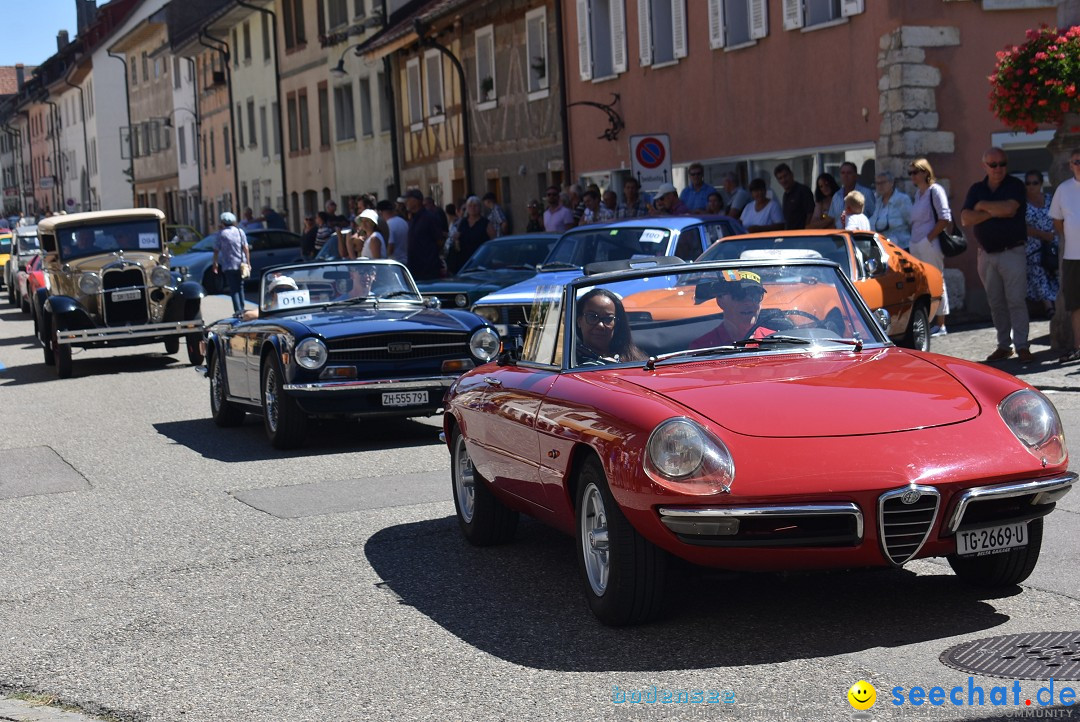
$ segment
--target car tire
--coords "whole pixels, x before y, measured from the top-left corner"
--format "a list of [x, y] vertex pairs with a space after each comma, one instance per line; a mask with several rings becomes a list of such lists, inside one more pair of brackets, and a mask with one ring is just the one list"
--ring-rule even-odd
[[272, 356], [265, 357], [261, 375], [262, 401], [264, 426], [271, 444], [277, 449], [292, 449], [302, 446], [306, 432], [308, 419], [293, 397], [284, 394], [282, 371]]
[[472, 463], [460, 429], [455, 426], [451, 439], [451, 467], [452, 489], [458, 524], [467, 541], [476, 546], [490, 546], [511, 542], [515, 535], [519, 516], [517, 512], [506, 507], [489, 488], [488, 483], [476, 470]]
[[928, 312], [926, 306], [920, 303], [913, 308], [908, 327], [902, 340], [901, 346], [925, 352], [930, 351], [930, 328]]
[[641, 536], [626, 519], [610, 491], [601, 465], [597, 459], [591, 458], [584, 463], [578, 478], [575, 509], [576, 551], [584, 589], [590, 607], [596, 617], [605, 625], [618, 626], [644, 623], [658, 616], [662, 608], [667, 562], [666, 553]]
[[1029, 542], [1027, 546], [1013, 549], [1001, 553], [978, 557], [961, 557], [955, 554], [947, 556], [947, 560], [957, 577], [968, 584], [979, 587], [999, 587], [1014, 586], [1026, 580], [1034, 570], [1040, 555], [1043, 532], [1043, 518], [1037, 518], [1028, 523]]
[[220, 354], [216, 353], [210, 357], [209, 369], [210, 383], [210, 402], [212, 417], [216, 425], [223, 428], [236, 427], [243, 423], [246, 412], [243, 407], [227, 399], [224, 369], [220, 361]]
[[48, 329], [48, 318], [46, 317], [42, 322], [38, 339], [42, 340], [42, 344], [44, 359], [44, 363], [49, 366], [55, 366], [55, 356], [54, 354], [51, 339], [46, 335], [50, 333]]
[[171, 355], [177, 354], [179, 350], [179, 337], [173, 336], [175, 337], [169, 337], [164, 340], [164, 345], [166, 354]]
[[70, 345], [58, 343], [58, 330], [54, 323], [51, 328], [52, 333], [50, 341], [52, 346], [52, 354], [55, 360], [55, 365], [58, 378], [64, 379], [69, 378], [72, 374], [72, 350]]
[[[202, 332], [188, 334], [185, 338], [189, 364], [196, 367], [204, 362], [204, 355], [201, 349]], [[202, 320], [201, 312], [197, 312], [193, 317], [187, 320]]]
[[21, 312], [28, 315], [31, 311], [30, 302], [29, 298], [21, 293], [16, 293], [19, 307]]
[[9, 283], [7, 287], [7, 292], [9, 303], [12, 305], [18, 305], [14, 285], [13, 283]]

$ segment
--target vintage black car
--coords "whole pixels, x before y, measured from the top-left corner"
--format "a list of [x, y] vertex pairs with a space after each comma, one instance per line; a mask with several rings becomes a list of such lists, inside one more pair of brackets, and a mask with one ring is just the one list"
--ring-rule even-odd
[[499, 337], [492, 326], [466, 310], [439, 310], [423, 299], [405, 265], [387, 259], [294, 264], [268, 269], [261, 278], [260, 308], [218, 321], [206, 329], [206, 353], [212, 418], [222, 428], [241, 424], [246, 412], [261, 413], [268, 438], [276, 448], [293, 448], [303, 443], [309, 417], [409, 417], [433, 415], [441, 408], [445, 390], [463, 372], [492, 360], [500, 349]]
[[443, 307], [456, 308], [468, 308], [479, 299], [505, 287], [533, 277], [560, 237], [558, 233], [534, 233], [502, 237], [484, 242], [469, 258], [453, 277], [418, 282], [418, 287], [424, 298], [437, 297]]
[[202, 334], [201, 301], [206, 293], [198, 283], [182, 281], [180, 275], [169, 267], [170, 257], [164, 243], [164, 212], [144, 208], [70, 214], [45, 218], [36, 226], [42, 249], [46, 287], [38, 290], [33, 300], [38, 337], [43, 347], [45, 364], [54, 366], [60, 379], [72, 374], [72, 347], [93, 348], [163, 343], [167, 354], [175, 354], [185, 340], [190, 364], [202, 364], [200, 345]]

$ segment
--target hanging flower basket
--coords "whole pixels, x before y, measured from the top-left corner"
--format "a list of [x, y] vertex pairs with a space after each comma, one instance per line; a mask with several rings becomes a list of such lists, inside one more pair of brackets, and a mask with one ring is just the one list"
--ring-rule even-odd
[[1060, 124], [1067, 113], [1080, 113], [1080, 26], [1074, 26], [1063, 32], [1044, 25], [1037, 29], [1028, 29], [1025, 43], [1017, 46], [1008, 46], [997, 54], [997, 64], [994, 74], [989, 77], [991, 87], [990, 108], [997, 118], [1012, 129], [1032, 133], [1042, 124]]

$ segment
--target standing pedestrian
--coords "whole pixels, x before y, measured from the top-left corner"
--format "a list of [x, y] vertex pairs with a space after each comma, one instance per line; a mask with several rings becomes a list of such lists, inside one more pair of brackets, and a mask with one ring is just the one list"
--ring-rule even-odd
[[387, 247], [388, 257], [403, 264], [407, 264], [408, 258], [408, 222], [396, 213], [396, 204], [389, 200], [382, 200], [377, 203], [376, 209], [388, 228]]
[[282, 215], [273, 210], [271, 206], [267, 205], [262, 208], [262, 218], [266, 228], [273, 229], [286, 230], [287, 226], [285, 220]]
[[528, 216], [527, 220], [526, 229], [526, 233], [539, 233], [545, 231], [543, 217], [540, 210], [541, 206], [538, 200], [530, 200], [527, 205], [527, 212]]
[[829, 215], [833, 219], [834, 227], [841, 229], [844, 225], [841, 217], [844, 213], [847, 194], [854, 190], [858, 190], [863, 196], [865, 200], [864, 212], [868, 216], [872, 216], [876, 209], [874, 201], [873, 191], [858, 183], [858, 167], [852, 162], [846, 161], [841, 164], [839, 172], [840, 191], [834, 195], [830, 206]]
[[245, 232], [236, 226], [237, 218], [233, 213], [225, 211], [220, 215], [221, 227], [214, 245], [213, 264], [213, 273], [223, 273], [226, 288], [233, 304], [234, 312], [242, 312], [244, 308], [243, 285], [241, 265], [246, 264], [250, 266], [250, 253]]
[[690, 184], [684, 188], [679, 196], [679, 200], [688, 208], [690, 213], [703, 213], [706, 207], [709, 194], [717, 190], [704, 181], [704, 169], [702, 163], [694, 162], [688, 167], [687, 172]]
[[982, 156], [987, 175], [969, 189], [962, 211], [962, 224], [972, 228], [979, 245], [977, 261], [979, 276], [985, 288], [993, 322], [997, 333], [997, 348], [987, 357], [987, 361], [997, 361], [1013, 356], [1013, 347], [1021, 363], [1031, 363], [1033, 357], [1029, 347], [1029, 319], [1026, 301], [1027, 276], [1026, 255], [1026, 192], [1023, 182], [1008, 174], [1006, 152], [997, 147], [990, 147]]
[[251, 230], [264, 228], [263, 222], [255, 219], [251, 207], [244, 209], [239, 227], [246, 232]]
[[1069, 168], [1074, 176], [1059, 185], [1051, 202], [1050, 215], [1053, 220], [1055, 229], [1062, 243], [1060, 279], [1066, 311], [1068, 312], [1072, 332], [1073, 348], [1067, 351], [1061, 358], [1062, 363], [1080, 361], [1080, 148], [1075, 148], [1071, 151]]
[[812, 216], [815, 206], [814, 194], [809, 187], [796, 181], [790, 166], [786, 163], [780, 163], [774, 169], [774, 177], [784, 190], [782, 201], [782, 211], [786, 230], [798, 230], [806, 228]]
[[751, 200], [749, 192], [740, 185], [737, 174], [730, 171], [724, 174], [722, 178], [722, 188], [725, 196], [722, 200], [724, 204], [723, 213], [733, 218], [739, 219], [743, 209]]
[[440, 248], [444, 235], [440, 220], [436, 214], [425, 208], [423, 194], [417, 189], [409, 189], [405, 195], [405, 204], [410, 216], [408, 224], [407, 247], [407, 265], [414, 278], [418, 280], [428, 280], [440, 278], [442, 266]]
[[[909, 176], [916, 188], [915, 197], [910, 216], [911, 220], [910, 251], [916, 258], [933, 266], [944, 273], [944, 258], [938, 238], [940, 232], [952, 226], [953, 218], [947, 196], [941, 185], [937, 184], [932, 167], [927, 159], [919, 158], [909, 165]], [[949, 313], [948, 289], [943, 276], [943, 291], [938, 313], [931, 328], [931, 336], [946, 335], [945, 318]]]
[[1035, 168], [1025, 173], [1025, 183], [1027, 206], [1025, 222], [1027, 226], [1027, 239], [1025, 248], [1027, 263], [1027, 298], [1041, 305], [1047, 318], [1052, 318], [1055, 311], [1055, 302], [1059, 289], [1057, 268], [1049, 269], [1044, 266], [1044, 256], [1058, 258], [1058, 239], [1054, 232], [1054, 226], [1050, 211], [1052, 201], [1051, 194], [1043, 192], [1043, 172]]
[[572, 211], [561, 202], [561, 195], [558, 187], [553, 185], [547, 188], [546, 195], [548, 206], [544, 213], [544, 227], [546, 232], [562, 233], [575, 224]]
[[481, 200], [475, 196], [470, 196], [466, 201], [464, 214], [457, 221], [451, 247], [447, 254], [447, 270], [450, 275], [455, 275], [461, 267], [478, 248], [491, 237], [490, 222], [488, 218], [483, 215]]
[[490, 226], [489, 235], [493, 233], [492, 238], [496, 238], [510, 233], [511, 229], [510, 223], [506, 214], [497, 202], [497, 198], [493, 192], [488, 192], [482, 198], [483, 207]]
[[586, 191], [583, 196], [583, 200], [585, 204], [585, 212], [581, 221], [581, 225], [597, 223], [605, 223], [614, 220], [614, 215], [611, 210], [602, 204], [600, 193], [595, 190], [591, 189]]
[[890, 172], [884, 171], [877, 174], [875, 181], [875, 190], [877, 197], [876, 210], [869, 220], [873, 229], [901, 248], [909, 249], [911, 236], [911, 220], [912, 200], [906, 193], [896, 191], [894, 177]]
[[380, 259], [386, 257], [386, 241], [378, 229], [380, 218], [376, 211], [368, 208], [361, 211], [358, 218], [361, 234], [364, 239], [361, 250], [360, 257], [371, 259]]
[[317, 232], [316, 219], [315, 215], [307, 215], [304, 219], [304, 225], [301, 256], [306, 260], [312, 260], [316, 253], [316, 249], [315, 245]]
[[648, 202], [640, 196], [640, 183], [636, 178], [628, 177], [623, 184], [623, 201], [619, 203], [615, 215], [617, 219], [640, 217], [649, 215], [650, 211]]

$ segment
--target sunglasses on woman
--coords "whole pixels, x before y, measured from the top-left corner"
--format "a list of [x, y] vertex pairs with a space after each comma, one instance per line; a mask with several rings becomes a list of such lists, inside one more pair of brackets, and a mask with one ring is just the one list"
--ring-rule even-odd
[[613, 326], [616, 320], [616, 315], [612, 314], [600, 314], [592, 311], [588, 311], [583, 314], [585, 320], [588, 325], [593, 326], [600, 324], [607, 326]]

